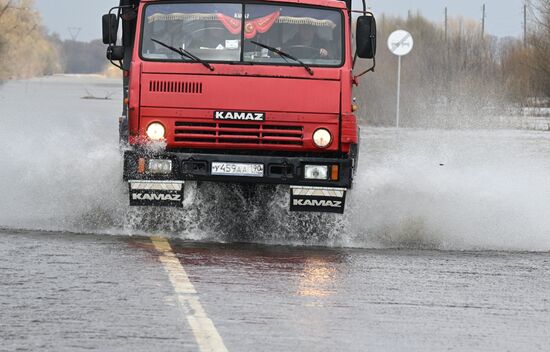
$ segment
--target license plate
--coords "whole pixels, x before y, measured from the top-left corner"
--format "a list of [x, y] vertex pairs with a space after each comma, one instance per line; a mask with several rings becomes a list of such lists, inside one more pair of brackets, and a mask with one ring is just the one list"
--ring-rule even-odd
[[213, 162], [211, 170], [212, 175], [227, 175], [234, 176], [257, 177], [264, 177], [264, 164], [237, 163], [221, 162]]

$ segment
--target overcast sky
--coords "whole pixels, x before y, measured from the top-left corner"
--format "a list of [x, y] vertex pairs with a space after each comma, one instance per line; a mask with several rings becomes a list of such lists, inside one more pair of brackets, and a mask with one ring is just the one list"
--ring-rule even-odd
[[[409, 10], [418, 11], [431, 20], [443, 23], [445, 5], [447, 6], [450, 16], [461, 16], [481, 21], [482, 5], [485, 2], [487, 9], [486, 27], [488, 33], [499, 36], [513, 36], [520, 37], [522, 29], [522, 9], [524, 0], [412, 0], [367, 0], [375, 15], [383, 12], [388, 14], [405, 16]], [[101, 38], [101, 15], [117, 4], [119, 0], [35, 0], [38, 9], [42, 15], [44, 23], [51, 32], [57, 32], [64, 39], [71, 38], [69, 28], [72, 28], [73, 34], [78, 34], [76, 28], [82, 28], [76, 39], [86, 41]], [[359, 1], [354, 0], [357, 8], [359, 8]]]

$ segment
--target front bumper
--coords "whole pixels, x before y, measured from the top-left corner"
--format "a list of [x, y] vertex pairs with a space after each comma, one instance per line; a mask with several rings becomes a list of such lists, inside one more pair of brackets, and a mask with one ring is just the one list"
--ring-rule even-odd
[[[129, 150], [124, 152], [124, 180], [171, 180], [194, 181], [203, 181], [239, 183], [275, 184], [328, 187], [351, 188], [353, 171], [353, 160], [347, 156], [341, 157], [267, 156], [261, 155], [214, 154], [204, 153], [170, 152], [150, 153], [134, 150]], [[264, 175], [260, 177], [251, 177], [219, 175], [212, 175], [211, 166], [213, 162], [259, 163], [264, 165]], [[310, 180], [304, 178], [304, 168], [305, 164], [320, 165], [338, 165], [338, 180]], [[146, 171], [140, 172], [140, 159], [145, 159], [145, 165], [148, 159], [168, 159], [172, 161], [172, 173], [164, 175], [152, 174]]]

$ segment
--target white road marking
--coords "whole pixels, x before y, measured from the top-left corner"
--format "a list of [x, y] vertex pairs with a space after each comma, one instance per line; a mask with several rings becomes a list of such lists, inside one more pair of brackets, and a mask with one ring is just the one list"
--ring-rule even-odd
[[159, 258], [167, 273], [174, 289], [177, 295], [177, 299], [186, 316], [187, 321], [190, 326], [197, 343], [202, 352], [228, 352], [221, 337], [218, 332], [211, 319], [209, 319], [199, 300], [198, 294], [188, 277], [183, 267], [173, 251], [169, 243], [165, 238], [155, 237], [151, 237], [152, 242], [155, 247], [161, 254]]

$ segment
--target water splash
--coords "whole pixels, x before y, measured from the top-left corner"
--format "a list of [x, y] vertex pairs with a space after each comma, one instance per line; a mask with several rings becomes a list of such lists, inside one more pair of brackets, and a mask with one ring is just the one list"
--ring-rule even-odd
[[99, 79], [59, 78], [11, 82], [0, 88], [4, 129], [0, 133], [0, 166], [0, 227], [134, 235], [160, 234], [195, 240], [233, 241], [383, 248], [387, 247], [457, 249], [550, 250], [550, 184], [547, 180], [550, 173], [550, 133], [519, 131], [462, 131], [367, 129], [363, 136], [362, 158], [355, 189], [350, 194], [346, 215], [288, 213], [288, 193], [285, 187], [258, 186], [255, 197], [243, 198], [243, 189], [237, 185], [207, 185], [198, 189], [187, 187], [189, 204], [183, 209], [131, 208], [127, 206], [127, 187], [121, 180], [122, 161], [117, 143], [117, 122], [114, 117], [119, 110], [117, 101], [85, 101], [78, 98], [86, 87], [116, 87], [119, 82]]
[[358, 193], [364, 196], [359, 203], [366, 207], [360, 219], [357, 215], [351, 222], [355, 225], [354, 232], [365, 233], [370, 240], [383, 246], [423, 247], [445, 249], [495, 249], [546, 250], [550, 249], [550, 185], [547, 180], [550, 169], [550, 135], [537, 132], [515, 131], [468, 131], [412, 130], [399, 131], [383, 130], [370, 130], [365, 137], [373, 140], [366, 145], [367, 160], [358, 182]]

